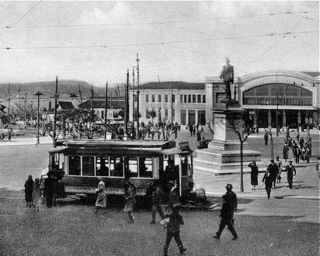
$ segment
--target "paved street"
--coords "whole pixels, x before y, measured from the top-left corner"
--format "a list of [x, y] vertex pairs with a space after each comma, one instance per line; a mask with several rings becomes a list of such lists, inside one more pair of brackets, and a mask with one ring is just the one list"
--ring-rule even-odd
[[[15, 199], [0, 199], [0, 256], [7, 256], [28, 255], [33, 256], [44, 255], [53, 256], [57, 255], [72, 256], [89, 256], [94, 255], [125, 256], [129, 255], [156, 256], [162, 255], [162, 250], [165, 238], [165, 231], [159, 224], [153, 225], [149, 224], [151, 213], [145, 210], [140, 210], [135, 212], [136, 219], [134, 224], [128, 224], [126, 215], [121, 209], [111, 208], [105, 215], [93, 213], [94, 205], [82, 205], [67, 203], [51, 209], [43, 206], [39, 213], [34, 213], [32, 209], [26, 208], [23, 200]], [[271, 209], [262, 214], [255, 210], [262, 205], [260, 200], [251, 202], [244, 202], [239, 205], [239, 211], [235, 217], [235, 226], [240, 238], [236, 241], [231, 240], [231, 235], [226, 228], [219, 240], [212, 239], [212, 235], [217, 231], [220, 219], [218, 209], [212, 212], [200, 211], [181, 211], [185, 224], [181, 228], [181, 238], [188, 250], [185, 256], [216, 256], [220, 255], [237, 256], [241, 255], [246, 256], [264, 255], [273, 256], [318, 256], [319, 232], [319, 224], [309, 223], [294, 216], [274, 213], [269, 216], [264, 216], [275, 211]], [[170, 255], [179, 255], [176, 243], [172, 241], [169, 251]], [[288, 203], [283, 204], [281, 208], [282, 212], [288, 205], [296, 206], [290, 199], [286, 199]], [[274, 200], [269, 202], [263, 209], [279, 207], [273, 204]], [[301, 198], [298, 203], [302, 208], [306, 205]], [[313, 199], [308, 202], [315, 202]]]

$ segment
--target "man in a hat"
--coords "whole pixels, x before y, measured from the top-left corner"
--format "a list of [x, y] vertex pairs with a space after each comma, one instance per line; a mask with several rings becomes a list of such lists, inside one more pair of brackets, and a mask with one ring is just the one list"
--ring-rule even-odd
[[214, 237], [214, 238], [219, 239], [225, 226], [227, 225], [229, 229], [233, 236], [233, 240], [236, 240], [238, 237], [233, 225], [234, 222], [233, 217], [234, 213], [237, 209], [237, 198], [236, 194], [232, 191], [232, 187], [233, 188], [231, 184], [227, 184], [226, 187], [227, 192], [226, 193], [222, 198], [223, 198], [223, 202], [220, 215], [221, 219], [219, 227], [219, 229]]
[[169, 187], [169, 197], [168, 206], [171, 211], [172, 211], [175, 206], [179, 206], [180, 205], [179, 192], [177, 187], [175, 181], [170, 180], [168, 185]]
[[164, 213], [161, 204], [163, 200], [164, 196], [164, 193], [158, 182], [157, 181], [153, 184], [152, 193], [152, 222], [151, 220], [150, 224], [155, 224], [156, 216], [156, 212], [158, 211], [161, 218], [162, 220], [164, 217]]
[[287, 179], [289, 186], [290, 189], [292, 189], [293, 177], [294, 176], [296, 175], [296, 171], [294, 166], [292, 164], [292, 160], [289, 160], [289, 165], [287, 165], [286, 169], [287, 175]]

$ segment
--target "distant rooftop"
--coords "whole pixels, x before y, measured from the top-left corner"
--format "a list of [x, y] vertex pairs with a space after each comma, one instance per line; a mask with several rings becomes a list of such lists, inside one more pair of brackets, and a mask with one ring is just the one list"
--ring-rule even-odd
[[[120, 99], [116, 99], [118, 100], [113, 99], [111, 100], [109, 99], [107, 104], [107, 108], [118, 109], [122, 109], [124, 106], [124, 98]], [[92, 107], [95, 108], [105, 108], [105, 102], [104, 98], [99, 98], [101, 99], [93, 99], [92, 103]], [[91, 107], [91, 100], [87, 100], [79, 104], [79, 107], [82, 108], [90, 109]]]
[[191, 83], [179, 81], [168, 81], [166, 82], [151, 82], [143, 84], [139, 86], [139, 89], [175, 89], [194, 90], [201, 90], [205, 89], [205, 84], [203, 83]]
[[61, 109], [65, 110], [70, 109], [74, 109], [74, 104], [73, 106], [72, 102], [69, 102], [59, 101], [59, 106], [60, 104]]

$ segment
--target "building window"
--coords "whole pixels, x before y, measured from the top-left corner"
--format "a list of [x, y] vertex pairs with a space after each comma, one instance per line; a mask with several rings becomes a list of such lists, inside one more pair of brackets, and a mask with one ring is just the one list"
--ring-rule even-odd
[[151, 95], [152, 101], [153, 102], [155, 102], [155, 95]]
[[168, 95], [165, 95], [165, 102], [168, 102]]
[[192, 95], [192, 102], [195, 103], [196, 103], [196, 95]]
[[158, 95], [158, 102], [162, 102], [161, 95]]
[[206, 103], [206, 95], [202, 95], [202, 103]]
[[175, 119], [175, 109], [172, 109], [172, 121], [171, 119], [172, 123]]
[[182, 125], [185, 125], [186, 123], [186, 110], [181, 110], [180, 115], [181, 120], [180, 120]]
[[168, 120], [168, 109], [165, 109], [165, 120]]
[[104, 119], [104, 111], [101, 111], [101, 118]]
[[184, 103], [187, 103], [187, 95], [184, 95]]
[[180, 102], [183, 103], [183, 95], [180, 95]]
[[192, 99], [190, 94], [189, 96], [188, 94], [188, 103], [189, 103], [193, 102], [190, 100]]
[[172, 103], [175, 103], [175, 95], [172, 95]]
[[146, 102], [149, 102], [149, 95], [146, 95]]
[[197, 95], [197, 101], [198, 99], [197, 103], [201, 103], [201, 96], [203, 95]]

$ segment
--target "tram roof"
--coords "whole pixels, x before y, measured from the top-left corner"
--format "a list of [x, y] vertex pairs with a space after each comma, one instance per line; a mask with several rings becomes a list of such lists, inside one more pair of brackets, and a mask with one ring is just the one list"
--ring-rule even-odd
[[91, 154], [98, 155], [102, 153], [120, 154], [135, 155], [166, 155], [189, 154], [191, 151], [188, 146], [182, 145], [181, 142], [179, 148], [176, 147], [176, 143], [173, 141], [150, 141], [132, 140], [128, 141], [110, 140], [105, 141], [103, 140], [72, 140], [64, 142], [65, 147], [53, 149], [49, 150], [49, 153], [81, 154]]
[[165, 140], [158, 141], [154, 141], [132, 140], [81, 140], [70, 140], [63, 143], [68, 147], [91, 147], [108, 148], [112, 147], [119, 148], [158, 148], [165, 149], [172, 148], [176, 146], [176, 143], [173, 141], [163, 141]]

